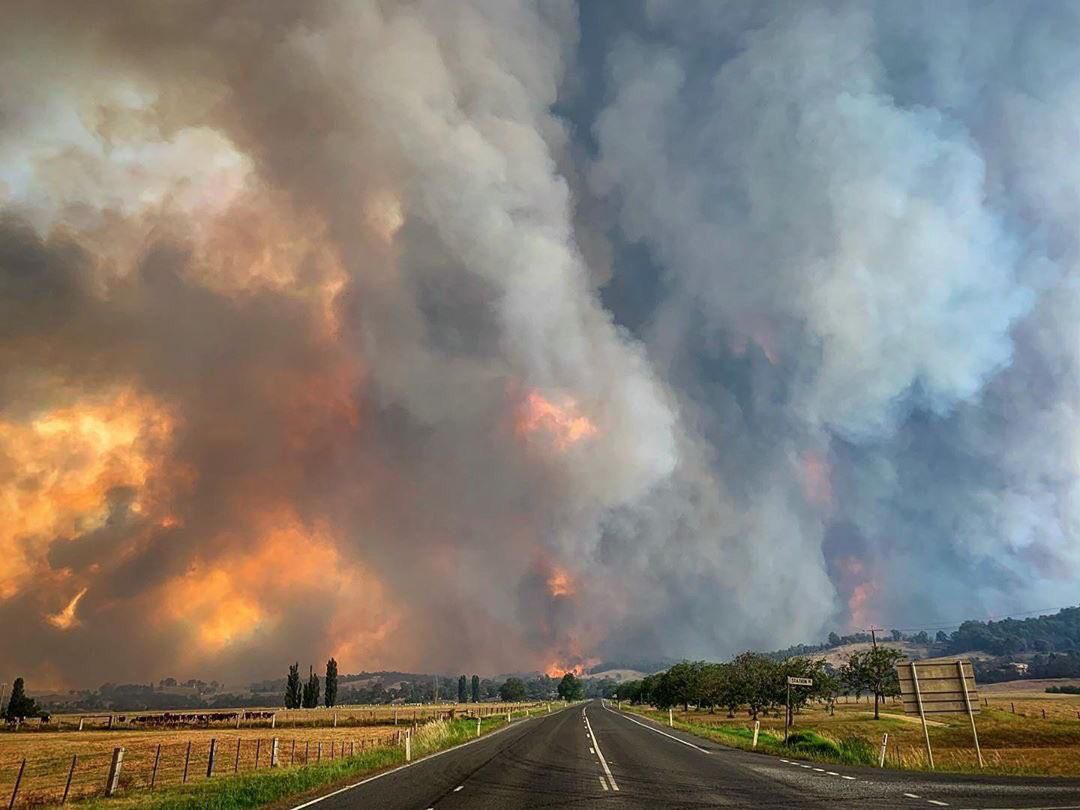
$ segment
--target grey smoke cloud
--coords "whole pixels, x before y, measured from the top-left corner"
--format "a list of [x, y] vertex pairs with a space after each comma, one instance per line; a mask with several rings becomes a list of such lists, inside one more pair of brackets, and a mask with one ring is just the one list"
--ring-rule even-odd
[[[0, 491], [22, 493], [19, 527], [0, 537], [12, 566], [0, 569], [0, 626], [20, 629], [18, 668], [60, 684], [77, 662], [90, 680], [158, 677], [184, 666], [203, 677], [262, 677], [293, 660], [337, 656], [347, 670], [383, 666], [493, 671], [643, 655], [721, 656], [748, 646], [777, 646], [876, 620], [908, 625], [1067, 601], [1077, 566], [1077, 309], [1072, 162], [1075, 21], [1068, 9], [951, 6], [901, 14], [889, 4], [702, 4], [438, 3], [231, 3], [117, 10], [62, 2], [3, 11], [5, 86], [0, 92], [0, 358]], [[51, 621], [85, 587], [69, 627]]]

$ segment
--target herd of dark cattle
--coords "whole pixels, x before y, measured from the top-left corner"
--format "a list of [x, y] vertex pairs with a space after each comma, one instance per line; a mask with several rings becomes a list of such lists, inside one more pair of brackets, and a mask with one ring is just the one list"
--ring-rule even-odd
[[117, 722], [150, 727], [208, 726], [214, 723], [236, 722], [237, 720], [252, 721], [271, 721], [276, 713], [272, 711], [224, 711], [220, 712], [169, 712], [131, 716], [130, 718], [124, 715], [117, 716]]

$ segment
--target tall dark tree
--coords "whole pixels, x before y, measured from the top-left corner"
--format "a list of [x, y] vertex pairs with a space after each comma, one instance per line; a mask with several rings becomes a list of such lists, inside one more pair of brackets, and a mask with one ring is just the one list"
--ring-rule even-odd
[[480, 679], [478, 675], [474, 674], [471, 680], [471, 686], [472, 700], [475, 704], [480, 702]]
[[303, 693], [303, 689], [299, 673], [298, 662], [290, 666], [287, 681], [285, 696], [285, 706], [288, 710], [302, 707]]
[[10, 698], [8, 702], [5, 717], [9, 719], [23, 719], [27, 717], [37, 717], [40, 712], [35, 701], [25, 694], [24, 678], [18, 677], [14, 681]]
[[336, 661], [333, 657], [328, 660], [326, 667], [325, 682], [325, 704], [327, 708], [332, 707], [336, 704], [337, 698], [338, 676], [338, 670]]
[[309, 667], [309, 679], [303, 690], [303, 708], [315, 708], [319, 705], [320, 691], [320, 681], [317, 675], [313, 671], [313, 667]]
[[466, 703], [468, 699], [468, 686], [466, 677], [463, 673], [459, 678], [458, 683], [458, 703]]

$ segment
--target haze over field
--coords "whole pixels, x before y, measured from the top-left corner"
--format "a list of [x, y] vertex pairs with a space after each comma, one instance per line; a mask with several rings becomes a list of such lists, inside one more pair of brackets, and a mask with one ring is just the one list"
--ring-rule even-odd
[[607, 659], [723, 657], [748, 647], [775, 648], [881, 622], [903, 628], [1074, 603], [1080, 564], [1080, 5], [1074, 3], [660, 2], [260, 2], [100, 3], [14, 1], [0, 7], [0, 629], [7, 668], [44, 687], [155, 679], [168, 672], [226, 679], [280, 676], [287, 662], [337, 658], [343, 672], [382, 668], [496, 673], [534, 667], [555, 673]]

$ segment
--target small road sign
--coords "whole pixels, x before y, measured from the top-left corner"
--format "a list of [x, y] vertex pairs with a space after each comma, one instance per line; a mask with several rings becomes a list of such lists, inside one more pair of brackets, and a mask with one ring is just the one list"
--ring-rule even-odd
[[813, 686], [813, 680], [809, 678], [791, 677], [790, 675], [787, 679], [787, 684], [793, 686]]

